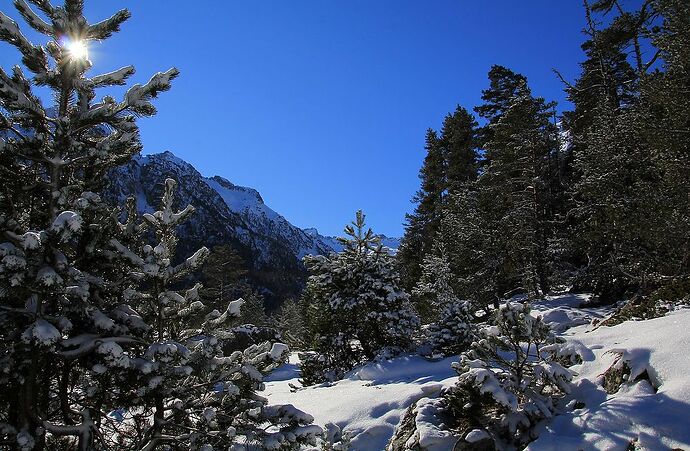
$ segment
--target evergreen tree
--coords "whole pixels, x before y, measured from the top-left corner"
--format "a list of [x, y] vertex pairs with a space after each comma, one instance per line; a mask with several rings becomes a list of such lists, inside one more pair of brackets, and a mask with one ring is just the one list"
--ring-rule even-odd
[[589, 39], [581, 46], [586, 56], [586, 60], [580, 64], [581, 74], [574, 84], [567, 84], [566, 92], [569, 100], [574, 106], [574, 110], [564, 113], [564, 121], [563, 128], [567, 131], [571, 147], [571, 154], [577, 154], [577, 149], [586, 145], [587, 133], [596, 116], [596, 109], [604, 102], [609, 108], [614, 110], [626, 105], [630, 105], [634, 103], [637, 96], [638, 76], [630, 63], [624, 50], [625, 40], [613, 33], [597, 30], [593, 20], [591, 10], [586, 3], [587, 10], [588, 26], [585, 31]]
[[404, 286], [409, 289], [413, 288], [421, 276], [421, 266], [427, 254], [431, 251], [434, 239], [438, 233], [443, 214], [446, 196], [454, 189], [459, 189], [476, 178], [477, 174], [476, 129], [477, 124], [472, 115], [459, 105], [454, 112], [445, 116], [440, 134], [428, 129], [426, 142], [427, 155], [420, 171], [421, 187], [413, 200], [417, 205], [413, 214], [407, 215], [407, 223], [397, 258], [401, 269], [401, 276]]
[[486, 232], [489, 227], [488, 217], [480, 208], [477, 182], [451, 193], [448, 199], [440, 231], [437, 238], [446, 250], [448, 263], [453, 277], [452, 284], [456, 294], [462, 299], [472, 299], [477, 306], [497, 305], [500, 298], [499, 285], [501, 278], [499, 262], [507, 258], [506, 250], [500, 247], [501, 237]]
[[288, 299], [281, 305], [279, 309], [271, 318], [272, 325], [280, 332], [281, 336], [290, 347], [292, 349], [305, 350], [308, 340], [308, 336], [307, 309], [304, 302], [296, 299]]
[[539, 421], [554, 416], [558, 400], [570, 391], [571, 372], [555, 361], [558, 346], [548, 328], [539, 317], [532, 317], [528, 304], [506, 303], [495, 312], [493, 324], [482, 329], [478, 340], [472, 345], [472, 349], [462, 354], [459, 362], [453, 365], [459, 376], [458, 384], [445, 394], [448, 409], [456, 419], [461, 420], [466, 429], [462, 435], [477, 428], [493, 441], [497, 449], [516, 446], [523, 447], [533, 439], [532, 431]]
[[225, 305], [232, 300], [245, 296], [251, 290], [246, 280], [247, 274], [246, 264], [236, 251], [230, 245], [219, 245], [213, 248], [202, 269], [202, 279], [204, 286], [201, 296], [207, 304], [212, 305], [216, 302], [220, 305]]
[[654, 198], [650, 207], [650, 222], [647, 230], [653, 237], [654, 253], [646, 248], [647, 256], [655, 259], [655, 271], [648, 276], [653, 284], [658, 285], [690, 278], [690, 261], [687, 257], [690, 249], [690, 238], [687, 232], [690, 228], [690, 199], [687, 194], [690, 190], [690, 62], [690, 37], [687, 32], [690, 21], [690, 5], [681, 0], [660, 0], [652, 3], [654, 11], [661, 19], [661, 24], [652, 42], [657, 49], [664, 73], [656, 73], [646, 79], [642, 86], [642, 104], [645, 112], [642, 122], [653, 159], [659, 167], [659, 195]]
[[[435, 318], [426, 330], [429, 344], [432, 355], [448, 355], [457, 354], [467, 349], [474, 338], [472, 328], [474, 320], [473, 313], [473, 308], [470, 302], [461, 300], [457, 296], [452, 286], [452, 274], [443, 242], [438, 242], [436, 251], [426, 256], [423, 267], [422, 276], [413, 292], [417, 299], [425, 299], [429, 311], [433, 313]], [[430, 312], [426, 315], [431, 316]]]
[[398, 252], [398, 256], [403, 284], [410, 289], [419, 278], [421, 262], [430, 248], [432, 238], [436, 232], [439, 220], [443, 196], [446, 188], [445, 179], [445, 164], [443, 151], [437, 133], [429, 128], [426, 135], [426, 155], [419, 176], [421, 183], [420, 189], [415, 195], [413, 200], [417, 205], [414, 212], [406, 216], [405, 232]]
[[446, 116], [441, 129], [441, 144], [444, 156], [446, 174], [445, 175], [445, 192], [447, 193], [459, 188], [472, 181], [476, 180], [478, 167], [476, 146], [477, 142], [476, 131], [478, 125], [472, 114], [461, 106], [457, 106], [455, 112]]
[[452, 276], [445, 249], [443, 242], [437, 241], [432, 252], [425, 257], [422, 267], [422, 274], [420, 279], [412, 291], [412, 295], [416, 300], [417, 309], [420, 316], [425, 324], [430, 322], [436, 318], [441, 306], [455, 301], [455, 295], [451, 283]]
[[[54, 442], [62, 437], [77, 443], [80, 449], [91, 449], [96, 436], [94, 432], [105, 420], [99, 411], [109, 408], [85, 391], [75, 392], [73, 387], [93, 375], [90, 360], [96, 356], [98, 340], [110, 337], [109, 343], [136, 342], [103, 329], [103, 324], [120, 324], [113, 309], [119, 304], [119, 280], [125, 276], [127, 266], [108, 252], [110, 239], [116, 232], [116, 214], [95, 194], [102, 185], [104, 173], [135, 155], [141, 148], [135, 117], [155, 114], [151, 99], [169, 88], [178, 71], [174, 69], [154, 75], [146, 84], [132, 86], [119, 103], [110, 95], [94, 103], [96, 88], [122, 85], [135, 72], [131, 65], [106, 74], [86, 77], [92, 63], [78, 50], [92, 41], [108, 39], [130, 15], [125, 9], [98, 24], [89, 24], [82, 14], [82, 1], [67, 0], [63, 7], [55, 7], [47, 1], [32, 2], [47, 20], [38, 15], [24, 0], [14, 4], [30, 27], [50, 41], [45, 47], [31, 43], [12, 19], [0, 12], [0, 39], [19, 49], [25, 70], [15, 65], [10, 75], [0, 68], [1, 135], [0, 154], [2, 187], [0, 197], [0, 259], [0, 347], [2, 355], [0, 418], [3, 442], [22, 449], [56, 449]], [[58, 105], [48, 109], [33, 91], [35, 85], [49, 88]]]
[[[83, 16], [83, 1], [68, 0], [59, 8], [43, 0], [30, 1], [39, 12], [21, 0], [14, 3], [24, 19], [34, 30], [50, 39], [45, 47], [30, 43], [15, 22], [0, 12], [0, 38], [18, 49], [31, 78], [17, 65], [10, 76], [0, 68], [0, 171], [3, 184], [0, 190], [0, 379], [0, 441], [13, 449], [149, 449], [171, 447], [208, 450], [214, 443], [225, 447], [255, 439], [268, 449], [285, 448], [312, 441], [321, 429], [309, 425], [310, 417], [289, 406], [268, 407], [254, 392], [261, 387], [261, 374], [284, 360], [286, 346], [267, 343], [224, 358], [212, 333], [238, 311], [241, 301], [232, 302], [225, 313], [211, 312], [200, 331], [193, 332], [186, 326], [193, 316], [206, 310], [198, 295], [199, 285], [184, 289], [184, 278], [197, 268], [207, 252], [205, 247], [176, 266], [170, 261], [177, 242], [173, 228], [192, 212], [191, 206], [178, 212], [172, 209], [174, 181], [167, 181], [162, 210], [145, 216], [144, 224], [136, 218], [134, 200], [127, 201], [128, 221], [120, 224], [118, 210], [105, 204], [97, 194], [109, 170], [133, 157], [141, 148], [135, 118], [155, 114], [151, 99], [167, 89], [178, 73], [176, 69], [154, 75], [145, 85], [133, 85], [119, 102], [109, 95], [94, 103], [97, 88], [122, 85], [135, 70], [130, 66], [106, 74], [87, 77], [91, 64], [84, 50], [89, 42], [109, 38], [130, 15], [124, 10], [92, 26]], [[32, 90], [37, 85], [53, 91], [56, 108], [46, 108]], [[140, 242], [147, 226], [154, 230], [157, 242], [150, 246]], [[256, 426], [267, 422], [276, 426], [269, 433]]]
[[247, 325], [252, 325], [262, 327], [266, 327], [270, 325], [269, 318], [265, 306], [264, 297], [256, 290], [249, 290], [241, 297], [245, 302], [241, 313], [239, 317], [240, 324]]
[[[649, 61], [642, 61], [641, 39], [657, 35], [655, 20], [662, 14], [658, 2], [644, 2], [637, 11], [627, 12], [616, 0], [603, 0], [585, 4], [588, 22], [587, 32], [589, 39], [583, 46], [588, 58], [582, 65], [583, 71], [579, 80], [567, 90], [576, 110], [565, 114], [565, 124], [572, 144], [569, 159], [573, 161], [571, 175], [566, 181], [571, 197], [563, 242], [571, 260], [584, 268], [576, 281], [580, 288], [592, 289], [603, 300], [615, 301], [627, 290], [648, 289], [659, 283], [664, 276], [679, 269], [670, 270], [669, 261], [679, 262], [668, 246], [670, 233], [678, 237], [666, 224], [682, 216], [676, 207], [684, 202], [679, 197], [672, 201], [667, 197], [669, 186], [662, 180], [682, 159], [669, 158], [668, 151], [679, 146], [664, 144], [663, 150], [654, 144], [662, 136], [669, 136], [668, 129], [660, 130], [662, 104], [656, 104], [658, 81], [666, 77], [661, 71], [647, 73], [655, 62], [664, 58], [661, 49], [657, 48]], [[598, 29], [595, 14], [615, 15], [605, 29]], [[679, 239], [671, 246], [677, 249], [685, 240]]]
[[305, 261], [310, 274], [302, 299], [309, 304], [311, 329], [315, 354], [303, 354], [302, 374], [305, 384], [339, 377], [359, 363], [379, 357], [389, 357], [409, 348], [414, 334], [419, 326], [419, 321], [407, 295], [400, 286], [393, 258], [381, 244], [379, 239], [369, 228], [365, 228], [364, 214], [358, 210], [355, 222], [345, 228], [346, 238], [339, 239], [344, 248], [342, 252], [323, 256], [306, 256]]
[[[177, 213], [173, 208], [175, 180], [166, 179], [161, 211], [144, 215], [144, 225], [152, 229], [158, 242], [153, 246], [147, 244], [135, 249], [124, 245], [117, 239], [112, 240], [113, 247], [133, 264], [134, 284], [123, 292], [123, 302], [128, 302], [127, 314], [137, 313], [137, 325], [141, 325], [141, 354], [131, 349], [126, 354], [119, 344], [110, 342], [96, 346], [98, 361], [91, 369], [96, 375], [90, 387], [100, 394], [113, 386], [118, 387], [116, 401], [125, 406], [122, 424], [108, 424], [104, 426], [118, 448], [152, 449], [173, 443], [195, 449], [217, 446], [229, 446], [233, 443], [261, 443], [265, 448], [296, 447], [301, 441], [314, 441], [320, 429], [316, 427], [303, 427], [312, 421], [309, 416], [289, 406], [268, 408], [264, 399], [254, 395], [262, 386], [262, 376], [284, 362], [288, 348], [284, 344], [265, 342], [224, 356], [222, 338], [227, 337], [234, 318], [239, 317], [244, 300], [240, 299], [229, 303], [223, 311], [213, 310], [204, 305], [199, 296], [200, 283], [186, 289], [181, 286], [182, 282], [204, 263], [210, 252], [204, 247], [176, 266], [172, 262], [178, 242], [175, 230], [195, 211], [190, 205]], [[195, 315], [205, 317], [200, 328], [191, 327]], [[274, 424], [276, 431], [267, 433], [263, 426], [266, 422]], [[108, 330], [117, 334], [115, 324]], [[103, 328], [111, 325], [103, 321]]]
[[[514, 98], [526, 94], [527, 80], [523, 75], [514, 72], [506, 67], [498, 65], [493, 65], [488, 74], [490, 85], [488, 89], [482, 91], [482, 96], [483, 104], [474, 108], [474, 110], [481, 118], [485, 119], [487, 123], [478, 130], [479, 135], [480, 147], [492, 139], [492, 133], [491, 126], [495, 124], [506, 112], [511, 105]], [[484, 154], [484, 163], [486, 164], [487, 160], [490, 156]]]
[[[491, 89], [484, 92], [484, 97], [489, 102], [477, 108], [489, 121], [484, 134], [485, 166], [481, 175], [477, 181], [478, 207], [485, 223], [485, 233], [495, 236], [488, 264], [498, 264], [492, 271], [499, 274], [498, 281], [499, 299], [503, 293], [520, 287], [532, 295], [539, 295], [548, 290], [549, 282], [545, 258], [548, 240], [551, 234], [554, 203], [551, 188], [555, 165], [554, 156], [558, 148], [557, 129], [551, 122], [551, 111], [553, 104], [545, 102], [542, 98], [533, 97], [524, 77], [501, 67], [494, 67], [490, 73]], [[503, 255], [498, 261], [494, 258], [498, 255]]]
[[212, 250], [202, 269], [202, 280], [205, 287], [199, 292], [202, 299], [210, 308], [221, 309], [234, 299], [241, 298], [245, 301], [238, 320], [242, 324], [249, 324], [257, 326], [268, 326], [268, 322], [263, 295], [251, 287], [247, 281], [248, 270], [244, 261], [234, 249], [228, 245], [219, 245]]

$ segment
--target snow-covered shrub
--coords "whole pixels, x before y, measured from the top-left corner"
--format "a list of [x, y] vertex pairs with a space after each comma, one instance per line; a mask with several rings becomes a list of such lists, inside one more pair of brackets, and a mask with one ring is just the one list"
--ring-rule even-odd
[[474, 339], [474, 333], [476, 319], [473, 314], [473, 305], [468, 301], [462, 300], [456, 295], [451, 283], [452, 276], [443, 244], [434, 249], [435, 253], [427, 255], [422, 266], [422, 276], [412, 293], [416, 305], [424, 305], [434, 313], [426, 316], [434, 318], [425, 330], [428, 352], [433, 356], [454, 355], [468, 349]]
[[301, 373], [301, 377], [300, 382], [304, 385], [309, 385], [342, 379], [346, 373], [362, 361], [362, 357], [361, 350], [357, 344], [350, 341], [345, 334], [340, 333], [333, 336], [319, 336], [314, 346], [319, 351], [309, 351], [299, 353]]
[[[141, 412], [133, 426], [112, 427], [112, 437], [135, 437], [137, 442], [166, 444], [173, 435], [176, 443], [186, 443], [194, 449], [206, 446], [226, 447], [234, 443], [255, 443], [266, 449], [284, 449], [297, 446], [301, 443], [313, 443], [322, 430], [311, 424], [313, 418], [291, 406], [267, 406], [266, 401], [255, 393], [263, 388], [262, 377], [284, 362], [288, 352], [287, 346], [281, 343], [244, 344], [240, 349], [225, 354], [223, 350], [236, 335], [237, 329], [232, 327], [235, 319], [240, 317], [244, 299], [230, 302], [223, 312], [208, 309], [199, 298], [199, 284], [189, 288], [182, 287], [184, 279], [202, 265], [208, 252], [204, 247], [177, 265], [172, 264], [177, 242], [176, 229], [195, 210], [190, 205], [180, 211], [173, 210], [175, 180], [166, 179], [161, 211], [144, 215], [145, 225], [152, 229], [158, 241], [154, 246], [143, 244], [136, 252], [116, 239], [111, 240], [113, 247], [130, 261], [135, 269], [137, 283], [129, 289], [127, 296], [136, 306], [136, 310], [146, 322], [153, 325], [145, 336], [149, 342], [143, 356], [124, 356], [121, 349], [107, 349], [93, 370], [98, 375], [105, 374], [109, 367], [115, 365], [129, 370], [130, 389]], [[118, 380], [107, 378], [107, 385]], [[118, 445], [128, 445], [130, 438]], [[197, 329], [188, 326], [202, 324]], [[193, 319], [202, 315], [203, 321]]]
[[344, 372], [363, 362], [380, 356], [389, 357], [408, 349], [419, 326], [419, 320], [409, 301], [409, 297], [400, 286], [393, 258], [369, 228], [365, 232], [364, 216], [360, 210], [354, 223], [344, 229], [349, 238], [342, 238], [343, 251], [325, 256], [305, 256], [305, 262], [310, 274], [304, 294], [304, 300], [309, 306], [310, 331], [313, 337], [312, 347], [319, 357], [309, 357], [302, 363], [303, 373], [316, 375], [322, 373], [321, 377], [307, 378], [311, 383], [341, 377]]
[[445, 356], [458, 354], [468, 349], [471, 345], [476, 336], [476, 327], [471, 304], [467, 301], [456, 300], [456, 301], [442, 306], [438, 320], [428, 326], [426, 331], [428, 338], [428, 342], [431, 349], [432, 355], [445, 355]]
[[555, 342], [547, 325], [538, 317], [531, 316], [529, 304], [505, 303], [497, 310], [492, 324], [482, 329], [480, 337], [454, 366], [459, 375], [459, 382], [445, 394], [449, 410], [469, 428], [465, 433], [475, 430], [473, 438], [480, 434], [488, 434], [496, 444], [524, 445], [533, 439], [533, 427], [541, 420], [551, 417], [556, 412], [558, 399], [570, 391], [571, 372], [551, 358], [553, 352], [546, 353], [541, 350], [544, 346]]

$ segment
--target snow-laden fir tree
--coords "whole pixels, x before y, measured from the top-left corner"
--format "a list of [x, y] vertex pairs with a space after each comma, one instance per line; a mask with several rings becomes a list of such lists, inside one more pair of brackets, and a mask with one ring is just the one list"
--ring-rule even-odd
[[435, 247], [434, 251], [427, 255], [422, 266], [422, 277], [411, 294], [417, 298], [416, 305], [427, 305], [429, 310], [435, 312], [435, 319], [425, 328], [431, 355], [450, 355], [457, 354], [467, 349], [474, 339], [474, 323], [476, 319], [472, 313], [474, 308], [469, 301], [461, 300], [456, 294], [452, 284], [452, 275], [444, 245], [441, 241]]
[[[116, 239], [112, 240], [113, 247], [133, 264], [135, 284], [123, 293], [123, 303], [134, 309], [145, 324], [151, 324], [142, 337], [148, 342], [143, 354], [127, 353], [117, 344], [101, 345], [95, 351], [104, 359], [91, 369], [97, 374], [94, 381], [100, 391], [113, 386], [120, 387], [129, 405], [121, 410], [122, 422], [108, 424], [106, 428], [116, 447], [123, 449], [146, 449], [171, 444], [198, 449], [211, 446], [222, 449], [232, 445], [254, 444], [264, 449], [289, 449], [303, 442], [313, 442], [321, 429], [310, 425], [312, 418], [291, 406], [266, 407], [266, 400], [254, 394], [262, 388], [263, 374], [277, 367], [286, 357], [287, 345], [267, 342], [223, 355], [224, 340], [232, 340], [232, 321], [241, 314], [242, 299], [230, 302], [222, 312], [206, 308], [199, 296], [200, 283], [188, 288], [183, 287], [185, 278], [202, 265], [210, 251], [203, 247], [179, 264], [173, 264], [177, 244], [176, 229], [194, 210], [190, 205], [178, 212], [173, 209], [174, 180], [166, 179], [161, 211], [144, 215], [144, 225], [153, 231], [158, 241], [155, 246], [146, 244], [135, 250]], [[125, 376], [117, 372], [112, 378], [107, 374], [110, 368], [127, 370]], [[197, 316], [205, 317], [199, 328], [190, 327], [201, 322], [191, 320]]]
[[553, 200], [551, 186], [556, 167], [557, 129], [551, 121], [554, 104], [532, 94], [525, 77], [501, 66], [493, 66], [489, 73], [490, 88], [484, 91], [482, 97], [485, 103], [476, 109], [489, 123], [482, 129], [484, 156], [483, 169], [477, 181], [478, 207], [486, 225], [482, 232], [490, 236], [482, 239], [483, 244], [489, 244], [494, 248], [487, 250], [484, 266], [494, 265], [492, 272], [498, 273], [497, 287], [499, 297], [517, 288], [535, 297], [549, 290], [549, 281], [545, 259], [547, 242], [552, 233]]
[[[620, 8], [617, 2], [600, 1], [591, 3], [588, 47], [594, 61], [585, 66], [576, 86], [588, 81], [594, 87], [602, 85], [597, 80], [606, 76], [608, 90], [588, 89], [575, 105], [588, 107], [587, 126], [580, 134], [574, 166], [578, 176], [572, 186], [574, 207], [569, 215], [573, 220], [571, 235], [574, 251], [587, 260], [582, 285], [596, 293], [602, 301], [618, 301], [628, 290], [644, 294], [670, 283], [687, 281], [690, 267], [687, 257], [688, 241], [689, 185], [688, 128], [688, 60], [690, 41], [685, 30], [690, 21], [686, 1], [652, 1]], [[607, 66], [607, 54], [616, 52], [619, 64], [627, 70], [619, 75]], [[640, 36], [652, 40], [646, 44], [654, 51], [638, 53]], [[601, 29], [596, 26], [597, 12], [606, 16], [607, 27]], [[599, 66], [609, 70], [601, 75]]]
[[[137, 244], [143, 226], [135, 219], [133, 199], [128, 203], [129, 219], [125, 224], [118, 223], [119, 212], [97, 196], [109, 170], [128, 160], [141, 149], [135, 118], [155, 114], [151, 99], [167, 89], [179, 72], [175, 69], [154, 75], [147, 83], [130, 87], [119, 102], [109, 95], [96, 101], [96, 88], [122, 85], [135, 72], [131, 65], [103, 75], [86, 76], [91, 64], [85, 51], [89, 42], [108, 39], [130, 15], [125, 9], [94, 25], [83, 17], [83, 1], [69, 0], [57, 7], [46, 0], [15, 1], [15, 6], [27, 23], [49, 41], [45, 46], [31, 44], [12, 19], [0, 12], [0, 37], [21, 52], [23, 67], [15, 66], [10, 73], [0, 70], [0, 314], [0, 442], [14, 450], [106, 449], [116, 441], [118, 449], [152, 449], [168, 447], [207, 449], [216, 442], [231, 447], [231, 436], [253, 437], [256, 423], [265, 447], [286, 447], [318, 431], [311, 427], [298, 429], [310, 418], [289, 407], [266, 408], [253, 390], [260, 387], [260, 371], [269, 369], [284, 354], [283, 346], [255, 348], [224, 357], [217, 350], [216, 338], [208, 333], [234, 313], [241, 303], [232, 304], [229, 311], [207, 319], [205, 326], [192, 337], [185, 329], [185, 321], [203, 310], [197, 298], [197, 287], [179, 291], [169, 286], [197, 266], [205, 252], [174, 266], [172, 224], [191, 214], [191, 207], [177, 213], [168, 208], [147, 217], [145, 222], [159, 233], [159, 242], [150, 247]], [[57, 104], [49, 109], [33, 92], [34, 85], [50, 89]], [[286, 435], [274, 427], [265, 434], [263, 428], [273, 422], [291, 429]], [[172, 182], [165, 195], [172, 199]]]
[[501, 305], [495, 313], [494, 322], [480, 331], [480, 336], [469, 351], [462, 353], [459, 363], [453, 365], [459, 375], [459, 382], [444, 395], [450, 411], [464, 426], [463, 434], [473, 430], [474, 436], [486, 436], [491, 438], [500, 450], [503, 446], [523, 446], [533, 439], [534, 426], [541, 420], [552, 417], [557, 408], [557, 401], [570, 391], [571, 372], [554, 360], [558, 346], [548, 327], [541, 318], [532, 316], [529, 305], [509, 302]]
[[355, 222], [345, 228], [346, 238], [339, 239], [344, 248], [342, 252], [323, 256], [305, 256], [305, 262], [310, 274], [304, 294], [304, 301], [308, 303], [310, 311], [310, 322], [314, 353], [303, 353], [302, 375], [305, 383], [309, 383], [338, 378], [359, 363], [379, 357], [391, 356], [408, 348], [419, 325], [419, 321], [406, 293], [401, 289], [393, 258], [370, 229], [365, 227], [365, 215], [358, 210]]
[[[95, 430], [106, 420], [101, 412], [108, 408], [81, 388], [98, 344], [134, 345], [139, 340], [124, 334], [114, 336], [102, 327], [114, 321], [126, 265], [107, 253], [109, 239], [116, 233], [116, 213], [95, 194], [101, 187], [105, 172], [130, 158], [141, 149], [135, 118], [156, 113], [150, 99], [168, 88], [179, 72], [175, 69], [154, 75], [147, 83], [130, 87], [119, 102], [109, 95], [95, 101], [97, 88], [121, 85], [135, 72], [131, 65], [102, 75], [86, 76], [91, 63], [82, 51], [90, 42], [104, 40], [116, 32], [129, 15], [125, 9], [94, 25], [82, 16], [82, 1], [70, 0], [58, 8], [45, 1], [33, 1], [33, 7], [23, 0], [14, 2], [20, 14], [34, 30], [48, 39], [46, 46], [32, 44], [12, 19], [0, 12], [0, 38], [21, 52], [23, 68], [17, 65], [8, 73], [0, 67], [0, 296], [0, 385], [0, 420], [3, 441], [21, 449], [57, 449], [56, 444], [47, 445], [48, 437], [64, 437], [84, 450], [94, 446]], [[50, 109], [32, 92], [35, 85], [49, 89], [57, 104]]]
[[295, 299], [288, 299], [282, 304], [277, 312], [273, 314], [270, 320], [271, 324], [279, 331], [282, 338], [292, 349], [305, 349], [308, 337], [307, 309], [303, 301]]

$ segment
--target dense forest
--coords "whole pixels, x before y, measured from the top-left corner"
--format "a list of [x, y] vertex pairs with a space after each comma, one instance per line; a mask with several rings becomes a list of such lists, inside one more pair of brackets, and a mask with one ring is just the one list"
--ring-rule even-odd
[[399, 255], [401, 275], [408, 291], [432, 276], [436, 259], [448, 261], [456, 291], [460, 296], [492, 303], [519, 291], [535, 298], [553, 290], [571, 289], [593, 291], [602, 302], [618, 301], [624, 294], [652, 295], [657, 290], [671, 287], [682, 297], [688, 291], [689, 123], [688, 73], [689, 45], [687, 4], [679, 1], [644, 1], [637, 9], [626, 9], [627, 3], [610, 0], [585, 2], [587, 24], [580, 75], [576, 80], [562, 80], [572, 108], [558, 117], [554, 103], [534, 95], [525, 76], [499, 65], [490, 68], [488, 86], [482, 93], [482, 104], [474, 108], [477, 118], [461, 106], [447, 116], [440, 131], [428, 130], [416, 210], [408, 215], [404, 240]]

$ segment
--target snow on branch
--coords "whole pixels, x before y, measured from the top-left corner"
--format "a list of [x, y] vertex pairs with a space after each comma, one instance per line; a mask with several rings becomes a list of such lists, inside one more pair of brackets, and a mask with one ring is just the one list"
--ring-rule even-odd
[[124, 85], [126, 80], [136, 72], [134, 66], [129, 65], [108, 73], [96, 76], [90, 79], [90, 82], [93, 88], [108, 86], [117, 85]]
[[131, 17], [131, 14], [128, 10], [124, 9], [119, 11], [109, 18], [93, 25], [89, 27], [86, 37], [93, 40], [101, 40], [109, 38], [113, 34], [119, 31], [121, 24]]
[[110, 244], [126, 258], [131, 262], [139, 267], [143, 267], [145, 265], [145, 261], [139, 256], [127, 247], [121, 243], [116, 239], [110, 240]]
[[53, 35], [53, 27], [38, 16], [24, 0], [14, 0], [15, 7], [25, 20], [32, 28], [40, 33], [51, 36]]
[[35, 73], [42, 73], [48, 71], [48, 63], [46, 54], [41, 47], [34, 46], [21, 32], [16, 22], [0, 11], [0, 39], [16, 47], [21, 52], [23, 56], [22, 60], [28, 69]]
[[144, 85], [137, 84], [131, 87], [125, 95], [125, 107], [142, 116], [150, 116], [156, 113], [156, 109], [150, 102], [151, 99], [156, 97], [161, 92], [169, 90], [171, 86], [171, 81], [179, 75], [179, 70], [174, 67], [165, 72], [158, 72]]
[[37, 98], [31, 94], [19, 67], [13, 68], [13, 77], [11, 77], [0, 67], [0, 99], [5, 100], [5, 108], [20, 110], [33, 113], [40, 117], [45, 117], [45, 111]]

